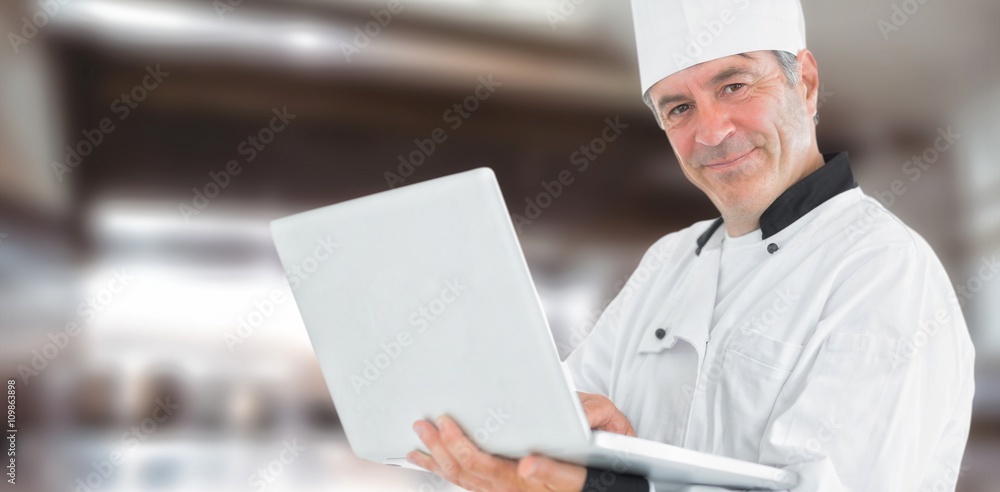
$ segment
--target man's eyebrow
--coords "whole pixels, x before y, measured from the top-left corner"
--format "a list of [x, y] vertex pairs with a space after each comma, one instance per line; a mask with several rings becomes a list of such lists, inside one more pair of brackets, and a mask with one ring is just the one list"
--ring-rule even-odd
[[670, 95], [665, 95], [659, 99], [657, 106], [657, 110], [661, 110], [666, 106], [670, 104], [678, 101], [687, 99], [687, 97], [677, 94], [668, 94]]
[[710, 85], [714, 86], [737, 76], [744, 75], [748, 75], [757, 76], [757, 71], [745, 67], [731, 66], [716, 74], [710, 81]]

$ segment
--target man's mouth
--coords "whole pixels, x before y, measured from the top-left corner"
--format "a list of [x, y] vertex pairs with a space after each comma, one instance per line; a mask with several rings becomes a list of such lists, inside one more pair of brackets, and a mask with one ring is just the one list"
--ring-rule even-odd
[[713, 162], [704, 166], [705, 167], [716, 171], [726, 169], [741, 164], [755, 149], [754, 147], [748, 151], [740, 155], [723, 160]]

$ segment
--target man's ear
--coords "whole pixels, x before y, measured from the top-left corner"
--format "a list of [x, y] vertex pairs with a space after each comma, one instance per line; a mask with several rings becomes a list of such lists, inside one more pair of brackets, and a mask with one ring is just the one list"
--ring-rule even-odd
[[807, 105], [807, 113], [811, 116], [816, 116], [818, 109], [819, 81], [818, 69], [816, 61], [811, 52], [807, 49], [803, 49], [797, 54], [797, 59], [800, 69], [800, 79], [798, 88], [804, 97]]

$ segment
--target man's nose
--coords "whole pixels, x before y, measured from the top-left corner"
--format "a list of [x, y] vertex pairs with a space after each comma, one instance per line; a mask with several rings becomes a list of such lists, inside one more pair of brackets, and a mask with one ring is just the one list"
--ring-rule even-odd
[[708, 108], [697, 115], [697, 126], [695, 138], [699, 144], [711, 147], [719, 146], [730, 134], [734, 133], [735, 129], [734, 125], [728, 113], [718, 106]]

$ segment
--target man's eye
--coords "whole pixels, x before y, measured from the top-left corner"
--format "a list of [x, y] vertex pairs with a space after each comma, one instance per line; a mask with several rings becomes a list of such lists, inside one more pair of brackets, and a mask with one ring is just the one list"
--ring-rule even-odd
[[726, 86], [723, 90], [729, 93], [733, 93], [736, 92], [745, 87], [746, 84], [740, 83], [734, 83], [736, 84], [731, 84]]
[[689, 109], [689, 105], [685, 104], [683, 104], [673, 108], [670, 112], [670, 116], [679, 115], [685, 112]]

